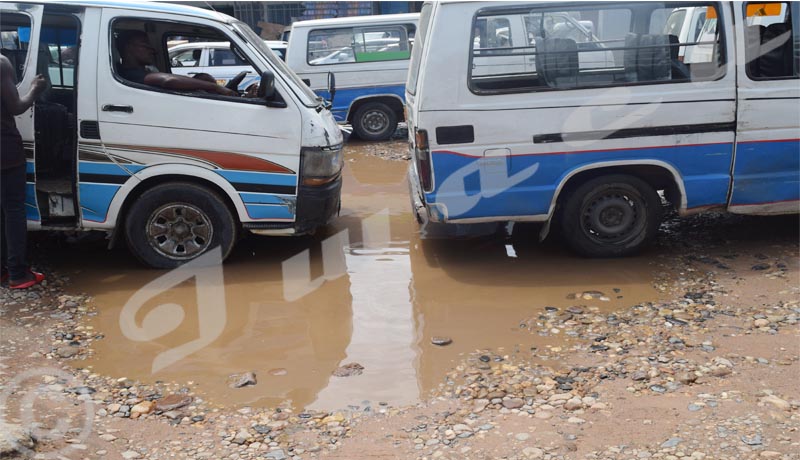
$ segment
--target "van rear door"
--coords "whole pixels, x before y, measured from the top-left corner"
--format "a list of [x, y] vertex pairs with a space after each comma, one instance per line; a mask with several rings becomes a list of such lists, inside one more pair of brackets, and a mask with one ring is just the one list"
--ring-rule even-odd
[[797, 104], [800, 99], [800, 16], [800, 4], [792, 2], [746, 3], [737, 6], [737, 58], [742, 65], [738, 65], [738, 102], [736, 150], [729, 210], [736, 213], [761, 214], [797, 213], [800, 196], [800, 111]]

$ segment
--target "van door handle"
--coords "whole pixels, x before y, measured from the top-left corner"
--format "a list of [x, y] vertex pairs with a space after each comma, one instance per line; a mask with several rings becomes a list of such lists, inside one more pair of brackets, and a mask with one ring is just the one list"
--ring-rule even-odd
[[102, 111], [110, 112], [114, 112], [133, 113], [134, 110], [132, 106], [118, 105], [107, 104], [102, 106]]

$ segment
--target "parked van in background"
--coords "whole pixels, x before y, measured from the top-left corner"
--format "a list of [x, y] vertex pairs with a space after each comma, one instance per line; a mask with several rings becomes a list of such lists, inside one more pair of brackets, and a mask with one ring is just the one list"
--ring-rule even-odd
[[332, 111], [337, 121], [341, 123], [352, 123], [353, 129], [360, 138], [367, 140], [382, 140], [390, 138], [395, 131], [398, 122], [404, 120], [405, 84], [412, 44], [416, 31], [419, 13], [354, 17], [294, 22], [292, 28], [287, 53], [287, 64], [318, 94], [326, 99], [330, 99], [327, 89], [329, 72], [335, 74], [336, 88]]
[[[235, 48], [232, 49], [229, 42], [196, 41], [183, 43], [169, 47], [169, 56], [172, 73], [189, 76], [204, 73], [209, 74], [215, 78], [219, 84], [225, 85], [242, 72], [248, 72], [237, 86], [240, 91], [247, 91], [251, 86], [259, 84], [260, 75], [256, 74], [245, 58], [236, 54]], [[263, 41], [278, 58], [285, 60], [286, 43], [279, 41], [268, 41]]]
[[[414, 209], [421, 221], [455, 223], [543, 221], [543, 236], [553, 223], [575, 252], [590, 256], [621, 256], [635, 253], [654, 239], [661, 219], [662, 197], [682, 215], [714, 210], [760, 215], [798, 213], [800, 204], [800, 3], [692, 2], [547, 3], [442, 1], [424, 3], [406, 88], [409, 140], [414, 157], [409, 174]], [[489, 50], [475, 46], [482, 24], [522, 16], [523, 31], [510, 27], [509, 46]], [[577, 38], [560, 35], [546, 25], [570, 17], [585, 29], [598, 31], [597, 42], [606, 44], [601, 50], [583, 48]], [[682, 34], [666, 23], [688, 8], [703, 8], [705, 18], [698, 36]], [[585, 53], [610, 53], [614, 56], [603, 68], [581, 57]], [[508, 60], [520, 56], [536, 64], [510, 68]], [[493, 59], [502, 72], [479, 72], [478, 61], [491, 70]], [[680, 59], [682, 47], [687, 57], [696, 49], [704, 49], [689, 62]]]
[[[243, 230], [265, 235], [289, 235], [309, 232], [333, 219], [340, 207], [341, 131], [322, 100], [307, 88], [245, 23], [212, 11], [162, 3], [62, 2], [54, 3], [0, 3], [0, 29], [4, 53], [18, 70], [19, 92], [26, 93], [37, 73], [48, 77], [49, 88], [30, 110], [16, 119], [27, 153], [27, 216], [30, 230], [105, 230], [125, 238], [132, 252], [147, 265], [163, 268], [175, 267], [219, 246], [226, 258]], [[167, 43], [177, 36], [228, 43], [227, 49], [248, 65], [250, 73], [261, 76], [258, 98], [220, 96], [208, 93], [169, 90], [128, 81], [119, 74], [120, 58], [115, 37], [127, 30], [145, 31], [156, 53], [156, 66], [162, 71], [170, 71]]]

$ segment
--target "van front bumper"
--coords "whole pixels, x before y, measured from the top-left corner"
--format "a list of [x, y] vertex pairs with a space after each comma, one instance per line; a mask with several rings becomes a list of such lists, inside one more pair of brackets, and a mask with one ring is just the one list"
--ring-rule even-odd
[[341, 175], [337, 179], [325, 185], [317, 186], [300, 185], [298, 189], [295, 225], [295, 234], [302, 234], [311, 232], [317, 228], [327, 224], [338, 215], [341, 205], [341, 194], [342, 180]]

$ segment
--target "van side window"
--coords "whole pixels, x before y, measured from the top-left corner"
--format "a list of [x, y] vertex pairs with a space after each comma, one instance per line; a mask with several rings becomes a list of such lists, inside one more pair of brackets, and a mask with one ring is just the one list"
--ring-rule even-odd
[[311, 65], [320, 65], [348, 63], [405, 60], [409, 59], [411, 50], [409, 39], [409, 31], [405, 25], [388, 24], [384, 25], [359, 28], [316, 29], [309, 33], [307, 47], [307, 62]]
[[36, 71], [45, 75], [45, 65], [47, 68], [46, 73], [52, 86], [63, 88], [74, 88], [75, 84], [74, 76], [78, 55], [78, 30], [74, 25], [70, 27], [66, 25], [45, 25], [42, 29], [39, 47], [41, 51], [47, 49], [47, 54], [40, 51], [39, 64], [40, 68]]
[[249, 65], [249, 63], [238, 56], [230, 49], [211, 48], [210, 51], [210, 66], [238, 66]]
[[[117, 19], [113, 24], [112, 44], [110, 44], [112, 69], [116, 79], [125, 84], [143, 90], [177, 93], [190, 97], [201, 97], [226, 98], [226, 100], [245, 103], [259, 103], [256, 97], [222, 96], [216, 92], [197, 90], [170, 90], [157, 86], [149, 86], [144, 83], [145, 77], [151, 73], [171, 74], [198, 79], [210, 83], [225, 85], [239, 72], [245, 72], [230, 89], [244, 95], [248, 89], [256, 89], [260, 74], [253, 65], [248, 62], [241, 51], [231, 46], [230, 38], [222, 31], [211, 27], [203, 27], [196, 24], [149, 20], [134, 18]], [[200, 61], [206, 42], [213, 42], [224, 47], [217, 56], [217, 62], [239, 62], [244, 69], [235, 69], [234, 75], [217, 75], [212, 63], [207, 67]], [[130, 61], [127, 65], [123, 62], [122, 49], [127, 44]]]
[[[724, 45], [717, 22], [716, 6], [710, 3], [706, 5], [674, 3], [667, 8], [661, 3], [637, 3], [598, 6], [577, 4], [566, 9], [531, 4], [512, 8], [487, 8], [478, 12], [473, 23], [472, 46], [469, 85], [475, 94], [489, 94], [620, 86], [661, 83], [673, 83], [720, 79], [724, 75]], [[694, 24], [686, 21], [688, 17], [694, 18]]]
[[31, 30], [31, 21], [29, 17], [23, 14], [9, 13], [4, 12], [0, 17], [0, 38], [2, 42], [2, 48], [0, 52], [10, 60], [16, 71], [16, 82], [21, 81], [24, 74], [25, 66], [27, 59]]
[[800, 5], [794, 2], [766, 3], [748, 3], [743, 4], [745, 19], [744, 27], [746, 71], [749, 78], [753, 80], [765, 80], [789, 78], [798, 78], [800, 74], [800, 31], [798, 31], [798, 22], [800, 22]]

